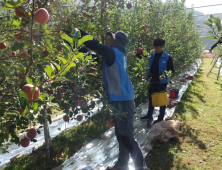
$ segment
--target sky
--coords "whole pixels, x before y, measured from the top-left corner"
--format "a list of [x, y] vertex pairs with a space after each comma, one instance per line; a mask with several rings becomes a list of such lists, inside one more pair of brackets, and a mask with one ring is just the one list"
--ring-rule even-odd
[[[222, 0], [186, 0], [185, 4], [186, 6], [186, 7], [190, 8], [193, 4], [193, 7], [206, 6], [211, 5], [222, 4]], [[222, 13], [222, 5], [217, 5], [219, 6], [215, 6], [200, 8], [195, 8], [195, 10], [199, 11], [205, 14], [209, 14]]]

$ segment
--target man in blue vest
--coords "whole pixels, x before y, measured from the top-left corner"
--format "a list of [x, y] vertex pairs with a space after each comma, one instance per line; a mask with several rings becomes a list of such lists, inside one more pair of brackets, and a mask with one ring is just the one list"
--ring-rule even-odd
[[[104, 86], [108, 95], [110, 104], [115, 108], [113, 113], [115, 122], [115, 132], [119, 146], [119, 153], [118, 160], [113, 167], [107, 167], [107, 170], [128, 170], [128, 166], [129, 156], [131, 155], [135, 166], [135, 170], [147, 170], [146, 164], [144, 159], [140, 148], [134, 136], [133, 119], [135, 111], [134, 96], [134, 89], [128, 75], [126, 71], [127, 66], [126, 57], [127, 53], [125, 47], [129, 42], [129, 38], [123, 31], [119, 31], [114, 34], [110, 32], [106, 34], [108, 39], [107, 45], [100, 44], [98, 40], [91, 40], [84, 43], [85, 46], [101, 55], [103, 59], [103, 68], [102, 70]], [[88, 34], [81, 30], [81, 37]]]
[[173, 74], [174, 70], [174, 67], [172, 57], [164, 50], [165, 40], [160, 38], [156, 38], [153, 43], [155, 51], [151, 52], [151, 57], [149, 58], [148, 69], [148, 73], [147, 71], [148, 78], [151, 77], [150, 85], [149, 90], [149, 105], [148, 112], [145, 116], [140, 118], [141, 121], [147, 121], [147, 128], [149, 128], [152, 126], [152, 122], [154, 124], [163, 120], [165, 114], [166, 106], [161, 106], [160, 109], [160, 113], [157, 120], [153, 122], [153, 118], [152, 113], [153, 115], [154, 108], [152, 104], [152, 99], [151, 94], [160, 91], [166, 91], [166, 88], [169, 81], [169, 78], [166, 76], [160, 80], [160, 75], [165, 75], [165, 71], [170, 71], [170, 69]]

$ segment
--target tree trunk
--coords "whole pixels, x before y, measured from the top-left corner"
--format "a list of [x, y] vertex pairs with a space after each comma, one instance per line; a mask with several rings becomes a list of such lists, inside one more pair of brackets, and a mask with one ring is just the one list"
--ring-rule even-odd
[[52, 145], [50, 136], [48, 123], [47, 116], [47, 112], [45, 109], [44, 119], [45, 121], [44, 126], [44, 130], [45, 142], [46, 146], [47, 158], [49, 162], [50, 160], [50, 151], [51, 145]]

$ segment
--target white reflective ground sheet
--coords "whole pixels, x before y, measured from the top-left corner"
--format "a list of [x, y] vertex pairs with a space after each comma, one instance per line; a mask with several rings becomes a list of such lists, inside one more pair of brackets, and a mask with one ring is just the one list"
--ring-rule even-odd
[[[107, 166], [112, 166], [117, 159], [118, 155], [118, 143], [114, 133], [114, 128], [108, 129], [108, 131], [101, 135], [100, 139], [96, 139], [90, 142], [80, 150], [62, 164], [58, 169], [69, 170], [105, 170]], [[148, 103], [142, 103], [136, 109], [136, 113], [134, 117], [135, 138], [140, 145], [141, 146], [144, 157], [148, 154], [148, 151], [143, 148], [149, 145], [148, 137], [149, 133], [146, 127], [146, 122], [140, 122], [139, 118], [147, 113], [148, 109]], [[10, 159], [14, 157], [19, 154], [30, 154], [33, 148], [37, 149], [39, 147], [44, 143], [44, 133], [43, 128], [40, 128], [41, 134], [38, 134], [36, 138], [37, 142], [36, 143], [30, 142], [29, 146], [25, 148], [16, 145], [12, 143], [8, 149], [9, 153], [1, 154], [0, 157], [0, 168], [10, 162]], [[193, 80], [188, 80], [182, 83], [178, 80], [185, 74], [190, 75], [195, 75], [202, 61], [203, 60], [198, 59], [197, 64], [195, 64], [187, 70], [183, 72], [179, 75], [173, 79], [173, 83], [168, 85], [167, 89], [169, 93], [169, 88], [179, 88], [179, 97], [173, 100], [181, 101], [180, 100], [183, 94], [186, 90], [189, 84]], [[51, 137], [53, 138], [60, 134], [65, 128], [65, 123], [63, 120], [63, 115], [60, 115], [53, 119], [49, 127]], [[71, 128], [80, 124], [88, 120], [84, 118], [81, 122], [75, 121], [77, 120], [72, 120], [68, 123], [66, 123], [66, 128]], [[166, 111], [165, 118], [171, 117], [174, 113], [175, 107], [171, 108], [167, 108]], [[103, 106], [100, 104], [95, 107], [91, 116], [97, 113], [99, 108]], [[156, 119], [159, 112], [158, 108], [155, 108], [154, 112], [154, 119]], [[134, 170], [133, 165], [132, 159], [130, 159], [129, 166], [130, 170]], [[18, 134], [21, 136], [25, 134]]]

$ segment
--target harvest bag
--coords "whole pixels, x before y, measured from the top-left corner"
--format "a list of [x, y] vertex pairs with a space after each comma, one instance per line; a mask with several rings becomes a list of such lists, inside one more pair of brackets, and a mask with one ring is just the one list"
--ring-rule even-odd
[[159, 91], [161, 92], [156, 92], [151, 95], [152, 97], [152, 103], [153, 107], [158, 107], [166, 105], [170, 104], [169, 103], [167, 93], [166, 91]]

